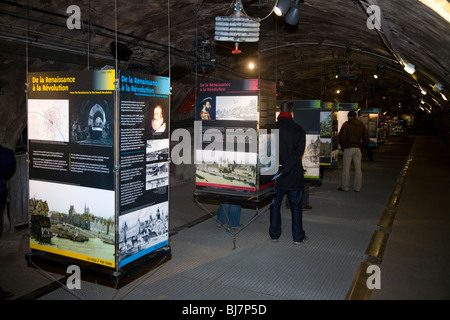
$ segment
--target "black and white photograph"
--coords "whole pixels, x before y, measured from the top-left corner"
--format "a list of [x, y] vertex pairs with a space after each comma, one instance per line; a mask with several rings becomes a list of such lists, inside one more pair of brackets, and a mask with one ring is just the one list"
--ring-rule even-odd
[[146, 190], [154, 189], [168, 185], [169, 181], [168, 170], [169, 172], [169, 163], [167, 161], [149, 164], [146, 165]]
[[216, 96], [216, 120], [258, 120], [258, 107], [257, 103], [258, 99], [258, 96]]
[[131, 212], [131, 213], [120, 216], [119, 221], [119, 258], [121, 262], [125, 259], [144, 250], [148, 249], [168, 239], [169, 222], [168, 209], [168, 202], [166, 201]]
[[70, 141], [82, 144], [113, 145], [114, 137], [114, 101], [105, 99], [103, 100], [75, 100], [71, 100], [70, 113]]
[[153, 139], [151, 140], [147, 140], [146, 145], [146, 161], [149, 162], [157, 161], [168, 160], [169, 152], [169, 139]]
[[310, 178], [318, 178], [320, 169], [320, 153], [321, 143], [319, 135], [314, 135], [306, 134], [306, 140], [305, 151], [302, 159], [303, 161], [303, 166], [305, 171], [304, 176]]

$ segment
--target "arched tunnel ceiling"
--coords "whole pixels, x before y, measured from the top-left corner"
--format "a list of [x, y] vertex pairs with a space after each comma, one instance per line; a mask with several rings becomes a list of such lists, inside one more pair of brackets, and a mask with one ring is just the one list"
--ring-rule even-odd
[[[444, 94], [450, 98], [450, 81], [448, 72], [450, 68], [450, 23], [419, 0], [303, 0], [299, 1], [300, 17], [297, 26], [291, 26], [271, 12], [277, 0], [241, 0], [244, 11], [249, 16], [260, 20], [259, 42], [239, 43], [240, 54], [232, 54], [235, 43], [214, 40], [215, 16], [231, 16], [235, 14], [235, 1], [206, 0], [98, 1], [81, 0], [77, 1], [20, 0], [16, 1], [0, 1], [0, 53], [8, 55], [6, 60], [36, 58], [41, 60], [75, 64], [82, 68], [96, 68], [117, 63], [120, 69], [133, 68], [171, 77], [171, 81], [195, 85], [196, 79], [207, 78], [221, 79], [260, 78], [276, 81], [280, 99], [320, 99], [325, 101], [357, 102], [366, 107], [397, 108], [399, 104], [417, 106], [422, 97], [431, 108], [448, 109], [449, 103], [431, 88], [437, 83], [442, 84]], [[210, 42], [215, 62], [197, 60], [195, 36]], [[82, 28], [70, 30], [66, 24], [70, 13], [65, 12], [72, 3], [81, 9]], [[111, 53], [111, 43], [117, 39], [118, 43], [126, 45], [132, 52], [128, 60], [117, 61]], [[366, 12], [368, 5], [377, 5], [380, 9], [381, 29], [369, 28], [366, 22], [374, 15]], [[28, 61], [28, 71], [42, 71], [43, 64]], [[412, 63], [417, 71], [412, 75], [405, 72], [401, 63]], [[253, 72], [246, 68], [247, 60], [255, 58], [258, 66]], [[378, 80], [373, 77], [378, 68], [382, 74]], [[423, 97], [419, 88], [424, 89], [429, 93]], [[449, 1], [443, 1], [448, 14]], [[3, 69], [8, 64], [4, 58]]]

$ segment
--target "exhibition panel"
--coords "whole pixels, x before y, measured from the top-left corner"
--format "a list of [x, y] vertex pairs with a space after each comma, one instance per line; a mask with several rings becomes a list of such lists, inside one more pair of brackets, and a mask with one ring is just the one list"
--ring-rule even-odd
[[195, 140], [196, 187], [197, 192], [204, 193], [221, 194], [239, 197], [256, 197], [267, 192], [274, 183], [271, 178], [277, 172], [278, 166], [276, 162], [276, 134], [274, 134], [276, 97], [275, 84], [266, 82], [256, 79], [216, 81], [203, 81], [199, 83], [197, 100]]
[[[29, 197], [31, 221], [30, 249], [74, 259], [117, 270], [133, 261], [168, 245], [169, 187], [169, 135], [168, 122], [170, 86], [169, 78], [127, 73], [118, 74], [113, 70], [99, 70], [84, 72], [57, 72], [29, 73], [28, 90]], [[164, 255], [171, 250], [162, 250]]]

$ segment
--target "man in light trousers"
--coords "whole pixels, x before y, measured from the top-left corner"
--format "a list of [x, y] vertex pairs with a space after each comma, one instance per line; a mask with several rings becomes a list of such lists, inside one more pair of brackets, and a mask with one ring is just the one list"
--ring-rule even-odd
[[356, 118], [356, 112], [351, 110], [348, 114], [348, 121], [344, 123], [339, 133], [339, 143], [344, 151], [343, 160], [343, 167], [341, 185], [338, 189], [345, 192], [349, 191], [350, 179], [350, 171], [351, 163], [353, 162], [355, 170], [355, 176], [353, 188], [355, 192], [360, 192], [362, 185], [362, 177], [361, 160], [362, 156], [361, 149], [367, 147], [370, 141], [369, 135], [367, 129], [363, 123]]

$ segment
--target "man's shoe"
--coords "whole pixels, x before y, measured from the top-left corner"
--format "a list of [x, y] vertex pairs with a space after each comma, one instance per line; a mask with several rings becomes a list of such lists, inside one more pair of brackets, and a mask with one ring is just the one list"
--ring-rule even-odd
[[361, 191], [355, 190], [354, 191], [354, 192], [359, 193]]
[[280, 240], [276, 239], [271, 239], [272, 242], [278, 242]]
[[344, 190], [343, 188], [339, 187], [338, 189], [339, 191], [348, 192], [348, 190]]
[[296, 242], [298, 241], [294, 241], [294, 245], [300, 245], [304, 243], [309, 239], [307, 238], [309, 237], [305, 236], [302, 241]]
[[305, 205], [301, 207], [303, 208], [301, 209], [308, 210], [312, 209], [312, 206], [309, 205]]

